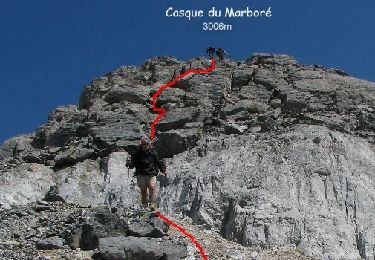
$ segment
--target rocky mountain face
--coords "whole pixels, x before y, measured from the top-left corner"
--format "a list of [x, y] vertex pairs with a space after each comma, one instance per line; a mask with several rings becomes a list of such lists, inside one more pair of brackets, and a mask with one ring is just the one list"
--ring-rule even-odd
[[[160, 210], [168, 214], [179, 214], [229, 240], [250, 248], [270, 249], [275, 248], [295, 248], [306, 256], [321, 259], [373, 259], [375, 252], [375, 162], [375, 84], [354, 78], [340, 70], [299, 64], [294, 58], [286, 55], [255, 54], [245, 61], [219, 61], [215, 70], [209, 74], [188, 76], [161, 94], [157, 103], [168, 110], [167, 115], [157, 124], [154, 146], [167, 163], [169, 178], [160, 177]], [[58, 108], [49, 115], [48, 122], [31, 134], [11, 138], [2, 145], [0, 152], [0, 204], [7, 212], [17, 205], [26, 205], [45, 198], [51, 191], [51, 187], [57, 187], [57, 196], [62, 201], [83, 207], [106, 205], [110, 207], [127, 208], [139, 204], [139, 192], [132, 174], [125, 166], [126, 157], [133, 152], [142, 136], [149, 136], [150, 124], [155, 117], [151, 109], [150, 98], [157, 88], [179, 75], [183, 68], [207, 68], [211, 63], [205, 58], [197, 58], [184, 62], [171, 57], [156, 57], [147, 61], [140, 67], [126, 66], [95, 79], [83, 89], [78, 104]]]
[[[0, 259], [90, 259], [101, 260], [124, 259], [185, 259], [188, 255], [186, 241], [182, 238], [170, 238], [166, 236], [169, 228], [164, 222], [150, 213], [132, 209], [118, 209], [113, 208], [109, 211], [107, 207], [100, 206], [93, 208], [88, 208], [77, 205], [53, 201], [54, 202], [37, 201], [37, 203], [31, 203], [26, 206], [16, 206], [11, 209], [0, 213], [1, 224], [0, 229], [0, 238], [5, 241], [0, 242]], [[74, 250], [66, 250], [69, 248]]]

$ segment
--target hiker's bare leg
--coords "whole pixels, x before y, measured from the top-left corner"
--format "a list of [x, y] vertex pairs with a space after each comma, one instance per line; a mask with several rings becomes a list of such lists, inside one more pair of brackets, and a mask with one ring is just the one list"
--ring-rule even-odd
[[149, 184], [148, 182], [149, 194], [149, 201], [155, 203], [157, 202], [157, 187], [156, 178], [151, 178]]
[[137, 176], [137, 182], [138, 186], [140, 189], [141, 194], [142, 204], [144, 207], [148, 207], [148, 196], [147, 191], [148, 185], [147, 180], [147, 176], [145, 176], [139, 175], [141, 176]]
[[147, 194], [148, 196], [147, 191], [147, 186], [145, 187], [140, 187], [141, 191], [142, 205], [145, 207], [149, 206], [148, 205]]

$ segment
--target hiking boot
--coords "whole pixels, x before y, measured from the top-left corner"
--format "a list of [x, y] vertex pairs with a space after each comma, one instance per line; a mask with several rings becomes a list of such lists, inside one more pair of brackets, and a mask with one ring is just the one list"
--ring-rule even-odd
[[155, 211], [157, 208], [157, 203], [153, 202], [151, 202], [149, 207], [151, 211]]

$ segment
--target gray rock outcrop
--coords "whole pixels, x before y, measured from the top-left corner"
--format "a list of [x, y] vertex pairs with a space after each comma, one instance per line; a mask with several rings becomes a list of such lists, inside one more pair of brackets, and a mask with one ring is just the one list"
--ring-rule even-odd
[[[132, 208], [111, 208], [107, 206], [102, 206], [90, 208], [84, 208], [78, 205], [68, 203], [39, 201], [36, 203], [30, 203], [20, 206], [13, 206], [9, 209], [1, 210], [0, 215], [1, 222], [0, 229], [0, 259], [34, 259], [43, 258], [44, 254], [52, 253], [57, 259], [82, 259], [82, 257], [74, 257], [73, 252], [85, 252], [91, 256], [84, 259], [182, 259], [187, 256], [186, 239], [182, 237], [169, 237], [165, 234], [170, 228], [152, 213], [142, 210], [136, 210]], [[150, 231], [135, 235], [139, 230], [133, 223]], [[44, 205], [44, 211], [35, 210]]]
[[185, 258], [187, 256], [187, 252], [186, 247], [175, 243], [171, 241], [166, 241], [162, 243], [162, 241], [157, 239], [147, 238], [139, 238], [128, 236], [130, 237], [112, 237], [104, 238], [99, 240], [99, 249], [101, 252], [100, 256], [96, 259], [111, 260], [154, 260], [165, 259], [176, 260]]
[[0, 201], [1, 207], [8, 208], [13, 204], [19, 205], [20, 204], [25, 204], [32, 201], [36, 201], [43, 198], [53, 183], [53, 178], [52, 176], [53, 172], [50, 168], [40, 164], [30, 163], [22, 163], [8, 171], [0, 174]]
[[370, 145], [359, 138], [333, 131], [321, 126], [297, 125], [287, 131], [276, 135], [252, 135], [240, 137], [224, 136], [208, 141], [206, 156], [200, 157], [196, 150], [175, 157], [170, 170], [172, 177], [172, 185], [163, 191], [161, 204], [169, 211], [182, 211], [198, 223], [221, 231], [224, 237], [247, 246], [259, 246], [263, 248], [281, 247], [292, 244], [306, 254], [317, 258], [336, 259], [350, 259], [365, 258], [374, 253], [373, 241], [374, 229], [374, 219], [367, 213], [375, 208], [374, 196], [375, 190], [375, 154]]

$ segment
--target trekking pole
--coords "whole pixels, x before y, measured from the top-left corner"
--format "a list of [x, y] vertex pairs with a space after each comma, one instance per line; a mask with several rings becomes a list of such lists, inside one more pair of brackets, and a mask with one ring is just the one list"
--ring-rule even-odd
[[128, 167], [128, 179], [130, 179], [130, 172], [129, 161], [129, 157], [126, 157], [126, 165], [125, 163], [126, 167], [127, 169]]
[[130, 178], [130, 174], [129, 161], [129, 157], [127, 157], [126, 161], [127, 163], [126, 164], [128, 176], [128, 180]]
[[[128, 191], [132, 193], [133, 195], [134, 187], [133, 178], [130, 178], [130, 173], [129, 161], [129, 157], [127, 157], [127, 162], [126, 164], [128, 176], [128, 180], [130, 179], [129, 188], [128, 186]], [[135, 197], [133, 196], [131, 196], [131, 201], [128, 201], [131, 203], [131, 207], [134, 207], [135, 203]]]

